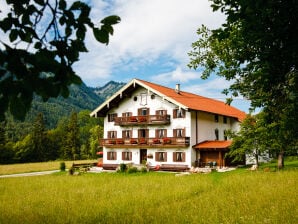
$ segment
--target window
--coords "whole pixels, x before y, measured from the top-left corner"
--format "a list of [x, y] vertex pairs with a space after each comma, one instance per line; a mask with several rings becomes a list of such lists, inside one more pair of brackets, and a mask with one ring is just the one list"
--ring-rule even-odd
[[227, 117], [225, 115], [223, 118], [223, 123], [226, 124], [227, 124]]
[[224, 130], [223, 132], [224, 140], [228, 140], [227, 131], [228, 130]]
[[217, 129], [215, 129], [215, 140], [219, 140], [219, 130]]
[[132, 136], [132, 131], [130, 130], [123, 130], [122, 133], [122, 138], [131, 138]]
[[173, 161], [176, 162], [185, 162], [185, 152], [173, 152]]
[[214, 120], [217, 124], [219, 121], [219, 117], [216, 113], [216, 115], [214, 115]]
[[108, 131], [108, 138], [117, 138], [117, 131]]
[[111, 113], [113, 114], [108, 114], [108, 122], [112, 122], [115, 121], [116, 116], [117, 118], [117, 113]]
[[167, 160], [167, 153], [165, 152], [156, 152], [155, 155], [156, 161], [162, 162], [166, 162]]
[[124, 160], [128, 161], [132, 160], [132, 152], [127, 151], [123, 151], [125, 152], [122, 152], [122, 160]]
[[107, 152], [107, 160], [117, 160], [117, 153], [115, 152]]
[[149, 135], [149, 130], [147, 129], [139, 129], [138, 132], [138, 138], [147, 138]]
[[184, 118], [185, 116], [185, 110], [183, 109], [174, 109], [173, 112], [173, 118]]
[[144, 116], [149, 115], [149, 108], [139, 108], [138, 111], [138, 115], [140, 116]]
[[122, 113], [123, 118], [124, 117], [128, 117], [132, 116], [132, 112], [124, 112], [126, 113]]
[[174, 129], [173, 132], [174, 137], [185, 137], [185, 129]]
[[167, 110], [156, 110], [156, 115], [166, 115], [167, 114]]
[[156, 138], [162, 138], [167, 136], [166, 132], [167, 133], [166, 131], [168, 130], [164, 129], [157, 129], [156, 132]]

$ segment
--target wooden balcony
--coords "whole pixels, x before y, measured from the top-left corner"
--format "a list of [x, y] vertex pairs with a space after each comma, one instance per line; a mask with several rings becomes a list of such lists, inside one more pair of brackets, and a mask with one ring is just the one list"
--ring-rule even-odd
[[126, 147], [135, 148], [141, 148], [139, 147], [146, 148], [167, 148], [178, 147], [182, 148], [184, 147], [188, 147], [190, 143], [190, 138], [188, 137], [167, 137], [165, 138], [133, 138], [125, 139], [121, 138], [105, 139], [100, 139], [100, 145], [103, 146], [110, 148], [128, 148]]
[[145, 116], [136, 116], [120, 117], [116, 117], [113, 124], [123, 126], [140, 125], [144, 125], [145, 124], [150, 125], [159, 124], [157, 125], [164, 124], [170, 124], [170, 115], [147, 115]]

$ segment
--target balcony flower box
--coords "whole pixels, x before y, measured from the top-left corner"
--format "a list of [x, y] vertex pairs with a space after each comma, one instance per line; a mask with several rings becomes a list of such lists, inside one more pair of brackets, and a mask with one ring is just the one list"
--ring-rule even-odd
[[139, 122], [146, 122], [147, 118], [146, 120], [146, 117], [139, 117]]
[[114, 140], [109, 140], [108, 143], [111, 144], [115, 144], [117, 142]]
[[133, 139], [131, 139], [130, 142], [132, 144], [137, 144], [137, 140]]
[[153, 144], [160, 144], [160, 140], [158, 139], [153, 139]]
[[118, 145], [119, 144], [124, 144], [124, 141], [121, 139], [116, 141]]
[[171, 139], [169, 138], [163, 138], [163, 143], [166, 144], [170, 144], [171, 143]]
[[130, 117], [129, 121], [132, 122], [137, 122], [137, 118], [135, 117]]
[[142, 144], [146, 144], [147, 143], [146, 139], [140, 139], [139, 143]]

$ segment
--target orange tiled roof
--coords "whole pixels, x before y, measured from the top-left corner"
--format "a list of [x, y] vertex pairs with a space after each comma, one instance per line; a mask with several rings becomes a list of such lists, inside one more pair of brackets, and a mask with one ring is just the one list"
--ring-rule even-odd
[[220, 141], [216, 140], [218, 141], [205, 141], [198, 144], [193, 147], [193, 148], [198, 149], [221, 149], [228, 148], [231, 144], [233, 142], [228, 140], [224, 141]]
[[170, 98], [192, 110], [203, 111], [221, 115], [229, 116], [231, 117], [238, 118], [241, 122], [246, 116], [245, 112], [242, 111], [234, 107], [230, 106], [225, 103], [221, 101], [201, 96], [183, 91], [180, 91], [178, 95], [174, 88], [170, 88], [142, 80], [137, 79], [138, 81], [151, 88]]

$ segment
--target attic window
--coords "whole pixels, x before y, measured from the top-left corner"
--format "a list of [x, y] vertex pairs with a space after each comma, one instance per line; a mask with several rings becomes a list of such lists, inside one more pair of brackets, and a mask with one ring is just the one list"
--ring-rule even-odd
[[155, 95], [153, 93], [151, 96], [151, 99], [155, 99]]
[[133, 100], [136, 101], [137, 101], [137, 96], [134, 96]]

